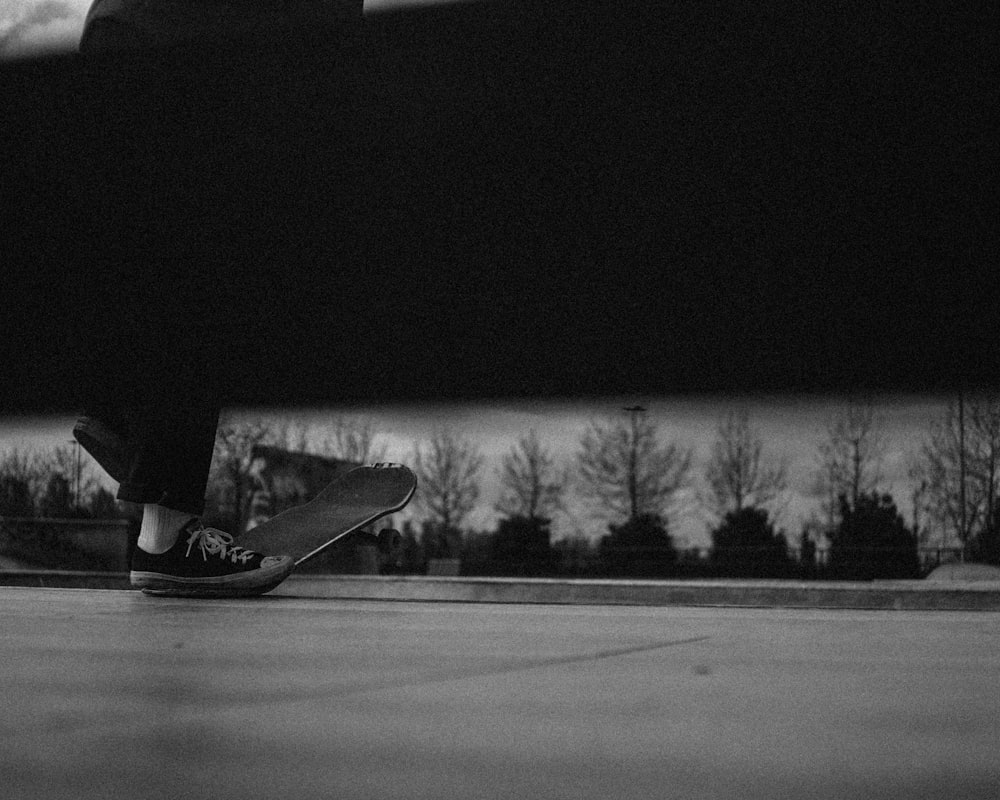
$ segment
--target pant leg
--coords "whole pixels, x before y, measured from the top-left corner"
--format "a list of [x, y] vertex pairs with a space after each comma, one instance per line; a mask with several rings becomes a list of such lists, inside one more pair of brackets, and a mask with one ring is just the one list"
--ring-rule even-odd
[[193, 402], [176, 401], [170, 404], [152, 401], [120, 412], [130, 417], [130, 456], [125, 479], [119, 486], [118, 500], [143, 504], [154, 503], [197, 516], [203, 514], [209, 472], [213, 453], [220, 408], [207, 401]]
[[[151, 380], [155, 390], [147, 392], [130, 380], [124, 385], [114, 369], [106, 370], [107, 396], [89, 411], [128, 440], [128, 465], [117, 496], [120, 500], [139, 503], [155, 503], [196, 515], [202, 514], [219, 413], [211, 391], [203, 391], [212, 379], [211, 354], [199, 352], [167, 352], [152, 358], [147, 354], [137, 354], [155, 367]], [[82, 53], [97, 53], [128, 49], [148, 49], [214, 39], [236, 39], [249, 36], [264, 41], [280, 42], [288, 35], [307, 35], [321, 42], [324, 31], [339, 23], [362, 18], [363, 0], [93, 0], [79, 45]], [[158, 316], [154, 293], [147, 297], [140, 292], [141, 306], [142, 325], [168, 327], [172, 321]], [[136, 337], [139, 342], [155, 341], [145, 330]], [[191, 289], [188, 281], [177, 283], [171, 290]], [[205, 228], [222, 223], [210, 218], [201, 220]], [[186, 255], [201, 259], [196, 246]]]
[[363, 13], [363, 0], [94, 0], [87, 16], [79, 47], [81, 52], [90, 53], [121, 49], [145, 49], [206, 40], [228, 40], [252, 37], [264, 41], [280, 42], [293, 33], [322, 38], [324, 28], [360, 19]]

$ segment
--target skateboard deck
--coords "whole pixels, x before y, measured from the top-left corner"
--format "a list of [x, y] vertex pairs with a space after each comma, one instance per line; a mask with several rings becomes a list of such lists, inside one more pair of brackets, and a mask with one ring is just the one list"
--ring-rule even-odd
[[309, 502], [286, 510], [239, 537], [238, 545], [270, 555], [291, 555], [297, 566], [319, 554], [339, 540], [406, 506], [415, 492], [417, 481], [413, 472], [401, 464], [379, 463], [355, 468], [331, 483]]

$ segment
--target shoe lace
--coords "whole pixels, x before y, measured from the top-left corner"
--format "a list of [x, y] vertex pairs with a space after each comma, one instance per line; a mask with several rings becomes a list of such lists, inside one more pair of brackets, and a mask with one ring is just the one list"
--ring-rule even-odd
[[229, 558], [232, 563], [244, 563], [255, 555], [254, 551], [233, 544], [233, 536], [220, 530], [200, 526], [192, 531], [187, 543], [188, 545], [186, 556], [190, 556], [192, 548], [197, 544], [205, 561], [211, 556], [222, 559]]

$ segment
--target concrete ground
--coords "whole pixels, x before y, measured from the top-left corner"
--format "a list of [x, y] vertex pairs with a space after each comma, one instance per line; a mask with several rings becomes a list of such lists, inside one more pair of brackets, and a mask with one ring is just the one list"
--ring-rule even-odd
[[559, 798], [696, 798], [995, 797], [1000, 781], [1000, 613], [948, 612], [411, 603], [272, 596], [250, 601], [155, 600], [130, 591], [2, 587], [0, 591], [0, 794], [6, 798]]

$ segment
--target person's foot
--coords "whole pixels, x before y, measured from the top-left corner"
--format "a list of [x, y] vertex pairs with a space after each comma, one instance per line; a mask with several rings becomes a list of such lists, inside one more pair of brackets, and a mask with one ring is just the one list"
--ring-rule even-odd
[[129, 461], [128, 446], [124, 436], [96, 417], [90, 416], [80, 416], [73, 429], [73, 436], [80, 444], [116, 482], [121, 483], [125, 480]]
[[195, 597], [243, 597], [264, 594], [282, 582], [294, 569], [294, 560], [289, 556], [266, 556], [233, 544], [233, 536], [216, 529], [206, 528], [197, 520], [192, 520], [181, 531], [176, 543], [163, 554], [153, 555], [137, 547], [133, 557], [130, 578], [132, 586], [151, 595]]

